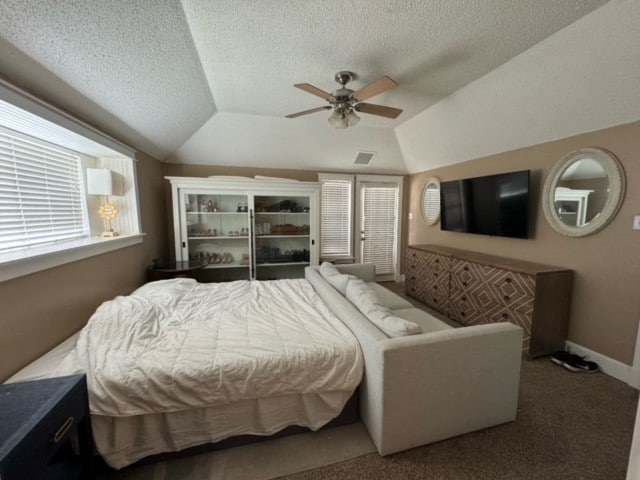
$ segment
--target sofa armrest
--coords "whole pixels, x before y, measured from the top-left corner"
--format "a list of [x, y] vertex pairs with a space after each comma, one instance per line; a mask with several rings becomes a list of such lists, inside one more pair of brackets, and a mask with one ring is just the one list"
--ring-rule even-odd
[[509, 323], [496, 323], [441, 331], [406, 337], [399, 337], [378, 342], [380, 349], [376, 363], [381, 362], [375, 370], [382, 369], [380, 382], [369, 377], [369, 411], [362, 414], [381, 456], [514, 420], [516, 415], [521, 362], [522, 328]]
[[335, 265], [336, 267], [341, 273], [354, 275], [359, 278], [366, 282], [375, 282], [375, 263], [358, 263], [356, 264], [349, 264]]

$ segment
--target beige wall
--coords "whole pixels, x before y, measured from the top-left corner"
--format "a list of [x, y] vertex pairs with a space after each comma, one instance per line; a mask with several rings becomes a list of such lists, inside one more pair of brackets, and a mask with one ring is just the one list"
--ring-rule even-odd
[[127, 294], [145, 281], [147, 268], [153, 258], [167, 255], [166, 218], [163, 211], [164, 197], [162, 164], [156, 160], [143, 154], [138, 154], [137, 170], [142, 226], [146, 235], [142, 244], [129, 247], [0, 283], [0, 303], [2, 311], [0, 318], [0, 382], [4, 379], [82, 327], [96, 308], [103, 302], [120, 294]]
[[[640, 122], [629, 124], [481, 158], [455, 165], [414, 174], [409, 179], [409, 203], [413, 218], [409, 223], [407, 244], [437, 244], [569, 268], [575, 271], [573, 295], [568, 340], [628, 364], [632, 364], [640, 311], [640, 296], [637, 289], [640, 284], [640, 231], [632, 230], [633, 215], [640, 213]], [[531, 169], [532, 212], [530, 225], [531, 238], [526, 240], [501, 238], [441, 231], [438, 224], [429, 227], [422, 219], [419, 208], [421, 192], [426, 179], [432, 175], [443, 181], [523, 169]], [[622, 207], [613, 221], [603, 230], [589, 237], [575, 238], [561, 236], [549, 227], [543, 215], [540, 200], [543, 183], [554, 163], [572, 150], [590, 146], [602, 147], [611, 151], [620, 159], [626, 171], [627, 191]]]

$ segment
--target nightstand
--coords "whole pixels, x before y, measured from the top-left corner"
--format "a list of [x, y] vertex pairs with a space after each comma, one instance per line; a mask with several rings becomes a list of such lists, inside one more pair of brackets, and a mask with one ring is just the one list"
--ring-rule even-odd
[[148, 277], [150, 281], [184, 277], [187, 278], [193, 278], [194, 273], [207, 265], [206, 261], [198, 259], [199, 260], [175, 261], [162, 261], [158, 259], [153, 259], [154, 264], [148, 268]]
[[84, 374], [33, 381], [0, 385], [0, 476], [1, 480], [30, 479], [62, 480], [91, 478], [92, 439], [89, 412], [86, 379]]

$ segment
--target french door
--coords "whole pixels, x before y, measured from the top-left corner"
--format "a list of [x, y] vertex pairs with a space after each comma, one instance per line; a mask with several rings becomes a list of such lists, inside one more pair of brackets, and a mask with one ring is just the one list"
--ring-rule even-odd
[[376, 281], [399, 280], [400, 274], [400, 227], [402, 196], [402, 177], [386, 176], [373, 176], [357, 175], [356, 180], [356, 209], [357, 213], [356, 232], [356, 257], [358, 262], [371, 262], [375, 264], [376, 270]]

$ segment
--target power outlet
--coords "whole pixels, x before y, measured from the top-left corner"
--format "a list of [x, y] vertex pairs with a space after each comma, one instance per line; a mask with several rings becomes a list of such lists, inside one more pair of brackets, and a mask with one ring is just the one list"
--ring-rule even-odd
[[633, 229], [638, 230], [640, 230], [640, 215], [636, 215], [635, 217], [634, 215]]

